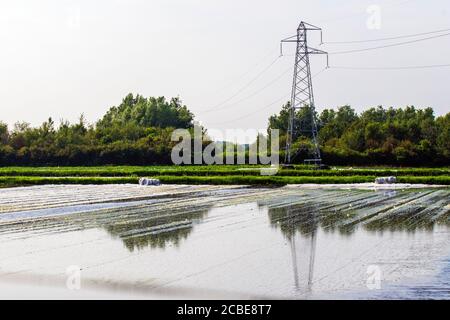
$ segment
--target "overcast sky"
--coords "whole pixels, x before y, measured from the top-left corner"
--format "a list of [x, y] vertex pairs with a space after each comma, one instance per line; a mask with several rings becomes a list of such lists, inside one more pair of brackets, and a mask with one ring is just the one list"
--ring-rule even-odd
[[[298, 23], [303, 20], [323, 28], [324, 41], [346, 41], [400, 36], [450, 28], [450, 2], [443, 0], [386, 0], [382, 1], [344, 0], [270, 0], [126, 0], [0, 0], [0, 120], [11, 125], [19, 120], [38, 125], [49, 117], [74, 121], [83, 113], [92, 123], [130, 92], [151, 96], [179, 96], [207, 128], [266, 128], [268, 116], [278, 112], [282, 103], [288, 100], [292, 78], [294, 45], [286, 46], [286, 55], [268, 67], [279, 56], [279, 40], [295, 33]], [[313, 79], [317, 109], [322, 109], [348, 104], [360, 111], [376, 105], [432, 107], [439, 116], [450, 111], [450, 68], [390, 70], [344, 70], [330, 68]], [[361, 67], [389, 67], [450, 64], [450, 36], [405, 45], [366, 52], [330, 56], [330, 66]], [[370, 47], [422, 38], [426, 36], [381, 42], [319, 45], [319, 37], [311, 35], [311, 45], [331, 52]], [[368, 24], [370, 5], [381, 10], [381, 24]], [[326, 66], [325, 57], [317, 56], [310, 59], [314, 75]]]

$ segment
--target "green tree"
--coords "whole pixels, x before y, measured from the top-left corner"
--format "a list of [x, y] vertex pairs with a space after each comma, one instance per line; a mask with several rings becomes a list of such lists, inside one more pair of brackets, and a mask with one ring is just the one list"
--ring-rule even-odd
[[343, 135], [344, 131], [358, 119], [358, 117], [354, 109], [347, 105], [339, 107], [337, 112], [333, 110], [327, 109], [321, 112], [320, 119], [320, 123], [321, 123], [319, 135], [319, 139], [323, 144], [332, 139], [339, 138]]
[[437, 145], [437, 151], [442, 157], [447, 159], [447, 165], [450, 165], [450, 160], [449, 162], [450, 156], [450, 113], [448, 113], [444, 116], [440, 117], [436, 120], [436, 125], [438, 134], [436, 139]]
[[[312, 109], [306, 105], [296, 110], [294, 118], [294, 133], [293, 140], [294, 142], [305, 137], [308, 138], [312, 138], [311, 130], [312, 126]], [[290, 116], [290, 103], [286, 103], [288, 104], [283, 105], [281, 110], [278, 115], [273, 115], [269, 118], [269, 122], [268, 133], [272, 129], [278, 129], [280, 134], [280, 146], [284, 146], [288, 128], [288, 123]], [[316, 113], [314, 116], [318, 119]]]
[[0, 144], [5, 145], [7, 145], [9, 141], [9, 133], [7, 124], [0, 122]]

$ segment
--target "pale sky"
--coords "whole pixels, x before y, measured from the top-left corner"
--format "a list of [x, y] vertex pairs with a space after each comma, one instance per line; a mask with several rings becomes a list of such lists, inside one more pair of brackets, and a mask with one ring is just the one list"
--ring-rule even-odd
[[[323, 28], [324, 41], [349, 41], [401, 36], [450, 28], [450, 2], [443, 0], [381, 0], [377, 1], [353, 0], [275, 0], [128, 0], [0, 0], [0, 120], [10, 125], [19, 120], [38, 125], [49, 117], [74, 121], [83, 113], [90, 122], [97, 121], [112, 105], [118, 105], [128, 92], [139, 93], [145, 96], [178, 96], [208, 129], [265, 129], [270, 115], [278, 112], [282, 103], [288, 101], [292, 79], [294, 45], [286, 46], [285, 55], [267, 68], [279, 56], [279, 40], [295, 33], [299, 22], [303, 20]], [[313, 79], [317, 110], [349, 104], [359, 112], [376, 105], [432, 107], [439, 116], [450, 111], [450, 68], [392, 70], [352, 70], [328, 69]], [[394, 67], [450, 64], [450, 35], [426, 41], [365, 52], [330, 56], [330, 66], [363, 67]], [[310, 45], [331, 52], [371, 47], [422, 38], [427, 36], [379, 42], [319, 45], [319, 36], [311, 34]], [[367, 28], [368, 8], [371, 4], [381, 9], [380, 29]], [[313, 75], [322, 70], [326, 64], [324, 56], [311, 57]]]

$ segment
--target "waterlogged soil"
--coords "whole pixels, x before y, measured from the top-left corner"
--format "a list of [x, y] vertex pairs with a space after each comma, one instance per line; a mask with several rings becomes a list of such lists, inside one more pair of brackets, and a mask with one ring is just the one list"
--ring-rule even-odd
[[252, 188], [236, 186], [173, 186], [145, 187], [130, 185], [110, 186], [46, 186], [6, 189], [0, 193], [0, 298], [226, 298], [353, 299], [450, 299], [450, 189], [407, 186], [385, 186], [381, 189], [371, 186], [292, 186], [276, 188]]

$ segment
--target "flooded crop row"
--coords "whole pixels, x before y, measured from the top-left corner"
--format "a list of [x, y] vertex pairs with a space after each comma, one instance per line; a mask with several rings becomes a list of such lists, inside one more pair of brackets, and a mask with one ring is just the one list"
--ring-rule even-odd
[[[418, 297], [409, 291], [419, 287], [425, 298], [450, 298], [449, 273], [450, 239], [450, 188], [436, 188], [367, 190], [343, 188], [303, 188], [295, 186], [276, 188], [260, 188], [193, 186], [151, 188], [132, 186], [46, 186], [5, 190], [0, 200], [0, 287], [15, 284], [45, 288], [46, 295], [62, 295], [47, 288], [65, 288], [68, 268], [74, 266], [80, 269], [82, 288], [78, 293], [113, 292], [121, 297], [137, 294], [142, 297], [223, 298], [379, 298]], [[63, 290], [63, 296], [71, 297], [71, 290]]]

